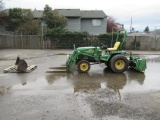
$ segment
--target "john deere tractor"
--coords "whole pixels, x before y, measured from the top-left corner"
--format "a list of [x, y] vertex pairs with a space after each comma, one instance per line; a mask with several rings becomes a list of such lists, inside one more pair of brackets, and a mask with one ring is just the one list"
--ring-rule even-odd
[[[104, 63], [109, 69], [116, 73], [121, 73], [127, 70], [129, 67], [136, 70], [136, 71], [143, 72], [144, 72], [147, 67], [146, 63], [146, 59], [141, 59], [138, 57], [132, 55], [132, 53], [128, 54], [127, 52], [121, 50], [123, 45], [126, 41], [126, 31], [124, 30], [119, 30], [118, 35], [117, 33], [116, 41], [113, 48], [106, 48], [106, 50], [104, 54], [102, 54], [102, 48], [100, 47], [92, 47], [94, 46], [86, 47], [81, 47], [75, 48], [75, 45], [73, 54], [69, 56], [66, 62], [66, 67], [68, 71], [69, 71], [73, 63], [74, 63], [78, 66], [77, 67], [78, 72], [84, 73], [89, 71], [91, 67], [91, 65], [99, 63], [98, 64]], [[120, 34], [123, 34], [123, 39], [122, 37], [121, 43], [119, 39]], [[127, 57], [128, 55], [128, 59]]]

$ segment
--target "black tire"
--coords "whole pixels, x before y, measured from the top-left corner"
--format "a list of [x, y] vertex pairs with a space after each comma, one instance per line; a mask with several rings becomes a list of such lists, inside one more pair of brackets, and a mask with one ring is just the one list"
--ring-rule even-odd
[[111, 63], [111, 65], [110, 66], [112, 71], [116, 73], [122, 73], [128, 69], [129, 63], [128, 59], [124, 56], [122, 55], [116, 55], [112, 57], [110, 61]]
[[86, 60], [83, 60], [79, 61], [79, 62], [77, 66], [77, 68], [78, 72], [83, 73], [85, 73], [89, 71], [90, 69], [90, 63]]

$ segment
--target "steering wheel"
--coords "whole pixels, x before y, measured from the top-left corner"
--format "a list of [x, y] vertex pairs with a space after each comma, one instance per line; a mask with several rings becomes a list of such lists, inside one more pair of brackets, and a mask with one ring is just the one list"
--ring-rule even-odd
[[102, 43], [101, 43], [100, 47], [101, 45], [101, 49], [107, 49], [108, 47], [108, 46]]

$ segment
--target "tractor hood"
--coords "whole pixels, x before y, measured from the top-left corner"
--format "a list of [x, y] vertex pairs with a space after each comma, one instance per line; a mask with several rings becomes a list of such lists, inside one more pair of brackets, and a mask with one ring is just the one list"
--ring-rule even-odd
[[91, 46], [89, 47], [79, 47], [78, 46], [77, 51], [80, 51], [84, 53], [93, 53], [97, 51], [99, 51], [101, 54], [102, 51], [100, 47], [95, 47]]
[[78, 47], [77, 50], [80, 51], [95, 50], [96, 49], [98, 51], [102, 49], [99, 47], [95, 47], [91, 46], [89, 47]]
[[77, 50], [80, 51], [84, 51], [94, 49], [97, 47], [78, 47]]

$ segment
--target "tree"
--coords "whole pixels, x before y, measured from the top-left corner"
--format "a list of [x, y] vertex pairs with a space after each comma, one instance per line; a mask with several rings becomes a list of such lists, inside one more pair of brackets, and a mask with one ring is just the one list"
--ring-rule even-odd
[[60, 13], [56, 10], [52, 10], [52, 8], [47, 5], [46, 5], [44, 9], [43, 15], [44, 13], [43, 17], [43, 21], [44, 20], [48, 27], [49, 28], [58, 28], [56, 27], [64, 28], [66, 26], [67, 22], [67, 18], [65, 16], [58, 14]]
[[146, 28], [145, 27], [144, 32], [148, 33], [149, 31], [149, 27], [147, 25]]
[[109, 33], [113, 31], [116, 32], [118, 31], [118, 27], [119, 23], [116, 23], [116, 19], [110, 16], [108, 16], [107, 21], [107, 32]]
[[31, 10], [29, 9], [14, 8], [12, 9], [10, 9], [9, 12], [9, 17], [8, 24], [6, 28], [7, 30], [12, 31], [16, 31], [16, 30], [20, 25], [25, 23], [26, 21], [30, 21], [34, 18], [33, 17]]
[[0, 11], [2, 11], [4, 7], [4, 5], [3, 0], [0, 0]]
[[27, 21], [19, 26], [16, 31], [21, 34], [34, 35], [38, 34], [40, 30], [40, 21], [36, 20], [32, 20], [30, 21], [31, 20]]
[[4, 7], [4, 5], [3, 0], [0, 0], [0, 25], [6, 25], [6, 23], [8, 19], [8, 18], [7, 14], [3, 11]]

